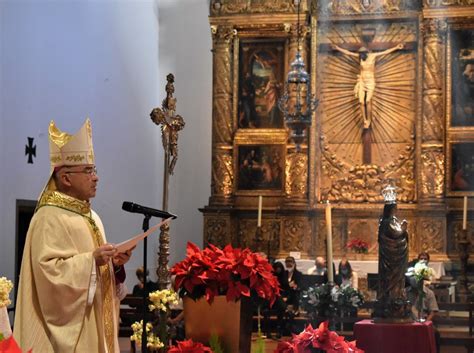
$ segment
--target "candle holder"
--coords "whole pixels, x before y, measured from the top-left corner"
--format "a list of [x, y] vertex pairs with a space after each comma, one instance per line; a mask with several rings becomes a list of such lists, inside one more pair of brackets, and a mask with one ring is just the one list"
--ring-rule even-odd
[[459, 297], [462, 302], [467, 302], [469, 294], [468, 287], [467, 269], [468, 265], [470, 241], [469, 240], [469, 234], [467, 229], [462, 229], [458, 235], [458, 250], [460, 261], [461, 267], [461, 271], [459, 279]]

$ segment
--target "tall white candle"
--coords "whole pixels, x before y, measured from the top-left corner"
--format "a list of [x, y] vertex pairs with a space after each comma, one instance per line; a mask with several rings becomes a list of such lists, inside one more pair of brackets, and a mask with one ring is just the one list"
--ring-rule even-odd
[[263, 199], [262, 195], [259, 195], [258, 206], [258, 222], [257, 226], [260, 227], [261, 227], [262, 210], [262, 207]]
[[328, 200], [326, 205], [325, 214], [326, 218], [327, 234], [327, 266], [328, 280], [330, 283], [334, 283], [333, 263], [332, 239], [332, 223], [331, 206], [329, 200]]
[[462, 229], [465, 230], [467, 229], [467, 200], [468, 202], [467, 196], [464, 196], [463, 211], [463, 218]]

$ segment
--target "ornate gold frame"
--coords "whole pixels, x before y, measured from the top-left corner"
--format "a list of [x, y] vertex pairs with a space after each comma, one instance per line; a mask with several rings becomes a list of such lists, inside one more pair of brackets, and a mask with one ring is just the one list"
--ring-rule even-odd
[[[237, 130], [250, 130], [250, 128], [239, 128], [238, 123], [238, 107], [239, 99], [240, 77], [239, 67], [240, 65], [240, 53], [242, 45], [248, 43], [281, 43], [284, 49], [283, 58], [283, 63], [288, 63], [288, 42], [286, 36], [282, 37], [274, 36], [269, 38], [265, 37], [260, 37], [256, 36], [254, 37], [246, 36], [250, 34], [248, 34], [243, 38], [241, 39], [237, 36], [234, 41], [234, 64], [233, 73], [234, 77], [233, 92], [233, 110], [234, 128]], [[283, 65], [283, 74], [285, 78], [288, 71], [287, 65]], [[262, 130], [262, 128], [258, 128], [258, 130]]]
[[455, 191], [451, 190], [452, 176], [452, 148], [454, 144], [470, 143], [474, 145], [474, 131], [472, 134], [468, 135], [462, 133], [454, 134], [456, 133], [451, 134], [447, 142], [446, 160], [447, 160], [446, 164], [447, 168], [446, 171], [447, 181], [446, 185], [447, 191], [447, 195], [455, 197], [467, 196], [471, 197], [474, 196], [474, 190], [470, 191]]
[[[203, 209], [205, 242], [211, 240], [222, 245], [231, 241], [236, 246], [243, 233], [248, 244], [255, 233], [257, 198], [258, 194], [266, 195], [262, 231], [263, 239], [275, 239], [271, 250], [283, 256], [293, 249], [309, 250], [303, 256], [324, 254], [325, 226], [323, 200], [326, 194], [321, 189], [325, 159], [321, 134], [324, 123], [320, 106], [313, 116], [308, 142], [298, 151], [287, 139], [286, 129], [238, 129], [239, 70], [239, 51], [241, 41], [285, 41], [285, 74], [294, 56], [298, 45], [296, 28], [297, 18], [292, 0], [211, 0], [210, 23], [213, 36], [213, 119], [212, 191], [208, 206]], [[445, 260], [449, 257], [456, 257], [454, 238], [449, 233], [460, 216], [459, 192], [449, 192], [452, 143], [459, 141], [474, 142], [474, 127], [451, 128], [451, 46], [450, 31], [454, 28], [474, 28], [474, 7], [471, 0], [422, 0], [422, 4], [403, 0], [344, 0], [325, 2], [311, 0], [302, 2], [302, 33], [305, 37], [301, 51], [311, 77], [312, 90], [319, 96], [323, 78], [318, 71], [323, 55], [318, 50], [323, 38], [319, 36], [319, 27], [326, 22], [346, 23], [354, 31], [348, 48], [353, 51], [358, 50], [360, 35], [356, 33], [361, 23], [373, 26], [384, 21], [403, 26], [406, 21], [410, 26], [397, 33], [394, 27], [374, 43], [373, 51], [384, 50], [398, 40], [410, 43], [406, 58], [411, 60], [408, 86], [413, 85], [410, 97], [401, 101], [400, 106], [409, 105], [413, 116], [413, 134], [399, 143], [410, 143], [407, 150], [397, 149], [394, 159], [395, 166], [387, 166], [382, 158], [377, 170], [380, 181], [388, 177], [399, 178], [409, 192], [401, 193], [399, 205], [400, 217], [409, 219], [410, 257], [421, 251], [430, 251], [433, 260]], [[282, 145], [285, 149], [285, 177], [283, 190], [278, 192], [274, 190], [238, 190], [238, 147], [260, 144]], [[383, 201], [374, 194], [369, 198], [353, 198], [350, 192], [334, 204], [333, 223], [333, 244], [342, 246], [352, 233], [369, 225], [374, 232]], [[349, 170], [355, 161], [338, 176], [330, 176], [335, 182], [352, 186], [363, 181], [369, 169]], [[361, 180], [345, 180], [344, 175], [352, 176], [362, 174]], [[374, 260], [377, 256], [375, 247], [365, 258]], [[336, 163], [341, 160], [341, 149], [333, 153]], [[335, 256], [345, 255], [345, 251], [337, 249]], [[361, 191], [367, 193], [369, 186], [362, 184]], [[387, 92], [398, 94], [395, 86]], [[323, 9], [317, 7], [324, 3], [328, 6]], [[399, 34], [410, 33], [409, 38]]]
[[446, 131], [451, 132], [474, 132], [474, 126], [452, 126], [452, 121], [453, 117], [452, 110], [452, 96], [453, 92], [452, 81], [452, 66], [453, 58], [452, 37], [453, 31], [458, 30], [474, 30], [474, 23], [455, 22], [448, 24], [447, 36], [446, 61], [447, 65], [446, 66]]
[[467, 21], [463, 18], [456, 17], [448, 22], [447, 26], [446, 65], [446, 149], [446, 162], [445, 166], [446, 184], [446, 195], [449, 197], [474, 196], [474, 191], [451, 191], [452, 175], [452, 145], [457, 143], [470, 142], [474, 142], [474, 126], [452, 126], [453, 112], [452, 114], [453, 95], [452, 74], [453, 52], [453, 31], [467, 29], [474, 30], [474, 23]]
[[264, 196], [284, 196], [284, 187], [286, 180], [284, 172], [281, 179], [282, 186], [280, 190], [270, 189], [246, 190], [238, 190], [239, 180], [239, 155], [238, 157], [239, 147], [244, 146], [269, 146], [267, 145], [282, 146], [282, 152], [280, 164], [281, 171], [285, 170], [286, 151], [287, 131], [280, 129], [260, 129], [248, 131], [242, 131], [242, 129], [237, 132], [234, 141], [234, 171], [236, 171], [235, 175], [234, 192], [236, 197], [243, 196], [253, 196], [257, 193]]

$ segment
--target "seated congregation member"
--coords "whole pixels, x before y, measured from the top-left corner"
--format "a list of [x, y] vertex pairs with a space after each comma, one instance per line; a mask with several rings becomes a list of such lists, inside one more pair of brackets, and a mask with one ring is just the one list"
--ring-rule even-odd
[[310, 267], [307, 271], [307, 274], [310, 275], [320, 275], [322, 276], [326, 274], [327, 272], [327, 268], [325, 259], [321, 256], [317, 256], [315, 262], [315, 266]]
[[356, 272], [352, 270], [352, 269], [350, 262], [344, 256], [339, 264], [338, 272], [341, 282], [341, 286], [349, 285], [350, 286], [356, 289], [358, 288], [358, 277]]
[[[179, 341], [185, 340], [184, 313], [183, 299], [180, 296], [177, 304], [170, 303], [170, 312], [168, 318], [169, 332], [171, 341], [175, 344]], [[170, 283], [169, 284], [168, 289], [171, 289], [175, 287], [175, 282], [176, 276], [172, 275], [170, 279]]]
[[277, 321], [276, 328], [277, 332], [276, 337], [279, 338], [284, 335], [290, 334], [293, 330], [293, 318], [298, 314], [300, 295], [300, 288], [302, 276], [302, 273], [296, 269], [296, 263], [294, 257], [287, 257], [285, 260], [285, 268], [281, 262], [276, 262], [273, 264], [274, 274], [277, 278], [279, 282], [281, 290], [280, 293], [281, 296], [277, 299], [272, 308], [264, 313], [264, 317], [267, 324], [265, 330], [267, 337], [271, 337], [269, 321], [269, 317], [273, 312], [277, 317]]
[[282, 335], [287, 323], [286, 314], [285, 316], [287, 307], [286, 303], [288, 296], [287, 288], [289, 288], [284, 266], [281, 262], [277, 261], [273, 263], [273, 273], [277, 279], [279, 283], [281, 289], [280, 296], [276, 298], [276, 300], [271, 308], [266, 304], [262, 312], [264, 317], [263, 324], [263, 329], [267, 338], [272, 338], [272, 329], [270, 321], [270, 316], [275, 315], [277, 318], [276, 326], [277, 338], [280, 338]]
[[145, 286], [144, 282], [145, 284], [145, 279], [143, 267], [139, 267], [136, 271], [136, 276], [139, 281], [140, 282], [135, 285], [133, 289], [132, 294], [134, 297], [143, 297], [145, 291], [147, 297], [150, 292], [151, 292], [155, 291], [159, 289], [158, 284], [148, 279], [149, 273], [148, 269], [147, 268], [146, 275], [147, 280]]
[[417, 258], [413, 260], [408, 263], [408, 267], [413, 267], [419, 262], [424, 261], [427, 266], [429, 265], [430, 257], [430, 255], [426, 252], [422, 252], [418, 254]]
[[292, 305], [294, 312], [297, 312], [299, 308], [300, 290], [301, 281], [302, 277], [302, 273], [296, 268], [296, 262], [293, 256], [288, 256], [285, 260], [285, 266], [286, 270], [285, 272], [285, 276], [287, 280], [287, 288], [284, 288], [288, 294], [286, 303], [288, 305]]
[[[326, 260], [323, 256], [317, 256], [315, 262], [315, 266], [312, 267], [307, 270], [307, 275], [312, 275], [323, 276], [323, 277], [319, 283], [327, 283], [328, 281], [328, 272]], [[332, 264], [333, 268], [333, 272], [334, 276], [336, 274], [335, 267], [334, 263]]]
[[[412, 317], [415, 321], [415, 319], [421, 318], [427, 321], [433, 321], [434, 318], [439, 310], [438, 304], [434, 293], [428, 286], [429, 281], [425, 281], [423, 288], [424, 293], [422, 303], [422, 311], [421, 316], [418, 309], [418, 304], [419, 295], [416, 283], [413, 276], [409, 278], [410, 286], [406, 287], [407, 293], [407, 297], [412, 305]], [[440, 352], [440, 336], [439, 332], [435, 327], [434, 329], [436, 345], [438, 353]]]

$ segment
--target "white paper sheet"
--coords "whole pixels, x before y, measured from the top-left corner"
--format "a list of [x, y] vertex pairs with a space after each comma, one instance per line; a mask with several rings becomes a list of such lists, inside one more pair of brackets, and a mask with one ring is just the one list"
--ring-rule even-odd
[[131, 249], [138, 244], [139, 241], [145, 238], [152, 233], [158, 229], [163, 225], [170, 222], [172, 219], [172, 217], [170, 217], [152, 227], [147, 231], [143, 233], [137, 235], [125, 241], [115, 245], [118, 253], [122, 253], [127, 251]]

